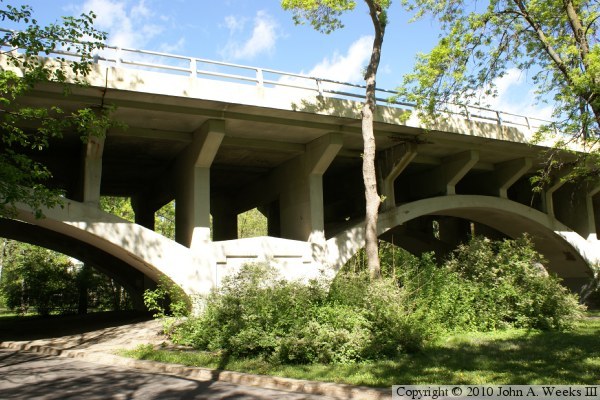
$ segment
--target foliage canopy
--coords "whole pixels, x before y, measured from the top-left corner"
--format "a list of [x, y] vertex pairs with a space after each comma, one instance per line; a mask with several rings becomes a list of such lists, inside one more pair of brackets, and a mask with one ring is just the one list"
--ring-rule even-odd
[[598, 153], [600, 149], [600, 45], [598, 31], [600, 22], [600, 5], [597, 1], [583, 0], [492, 0], [482, 3], [463, 0], [403, 0], [407, 10], [416, 11], [416, 19], [429, 14], [439, 21], [442, 30], [438, 44], [428, 53], [419, 55], [413, 73], [407, 75], [399, 93], [417, 105], [424, 115], [434, 116], [448, 103], [486, 105], [486, 97], [498, 95], [496, 80], [504, 76], [510, 68], [515, 68], [531, 78], [535, 85], [537, 100], [551, 103], [554, 108], [553, 116], [557, 122], [548, 126], [541, 134], [548, 134], [557, 130], [568, 136], [557, 137], [557, 148], [566, 148], [569, 141], [577, 141], [585, 146], [592, 161], [592, 168], [586, 174], [598, 176], [600, 165]]
[[[39, 152], [48, 147], [51, 139], [60, 137], [67, 130], [75, 130], [85, 139], [90, 135], [101, 134], [109, 122], [101, 107], [97, 110], [85, 108], [67, 114], [58, 107], [43, 108], [29, 106], [20, 102], [21, 97], [41, 82], [78, 83], [90, 72], [93, 61], [93, 51], [103, 48], [106, 34], [93, 28], [94, 12], [82, 14], [78, 17], [63, 17], [61, 21], [47, 26], [39, 25], [30, 6], [15, 7], [0, 1], [0, 20], [26, 24], [27, 28], [21, 31], [4, 31], [1, 37], [3, 66], [0, 70], [0, 197], [0, 214], [11, 214], [17, 201], [29, 205], [39, 217], [43, 206], [51, 207], [58, 204], [60, 191], [48, 188], [46, 183], [52, 174], [45, 165], [35, 160], [30, 154]], [[54, 63], [40, 57], [60, 50], [66, 53], [74, 53], [76, 57], [58, 57]]]

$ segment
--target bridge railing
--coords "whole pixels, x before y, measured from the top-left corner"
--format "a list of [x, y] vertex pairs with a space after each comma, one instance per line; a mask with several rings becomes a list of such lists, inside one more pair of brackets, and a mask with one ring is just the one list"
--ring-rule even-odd
[[[364, 99], [365, 89], [364, 85], [257, 67], [154, 51], [125, 48], [116, 46], [106, 46], [94, 56], [97, 63], [129, 68], [161, 72], [191, 77], [226, 81], [272, 88], [285, 88], [293, 90], [308, 91], [320, 96], [357, 101]], [[552, 121], [471, 105], [445, 105], [443, 112], [461, 116], [467, 120], [489, 122], [504, 126], [518, 126], [533, 130], [545, 125], [551, 125]], [[392, 90], [378, 88], [376, 92], [378, 104], [414, 111], [416, 104], [392, 99], [397, 93]], [[66, 60], [77, 59], [78, 54], [57, 49], [50, 54], [39, 54], [42, 56], [59, 57]], [[0, 32], [11, 32], [0, 27]], [[19, 49], [9, 48], [13, 52], [19, 52]], [[2, 44], [2, 48], [5, 52], [8, 47]]]

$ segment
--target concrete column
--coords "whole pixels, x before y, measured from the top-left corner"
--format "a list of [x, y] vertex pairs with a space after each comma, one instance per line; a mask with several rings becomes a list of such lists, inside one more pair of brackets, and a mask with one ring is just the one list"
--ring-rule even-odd
[[584, 238], [588, 240], [596, 240], [597, 236], [596, 223], [596, 214], [594, 208], [595, 197], [600, 193], [600, 181], [593, 183], [579, 183], [581, 184], [568, 183], [564, 185], [564, 189], [557, 192], [554, 199], [560, 206], [555, 209], [557, 219], [571, 228]]
[[[235, 210], [247, 210], [262, 204], [269, 205], [269, 235], [278, 236], [284, 238], [304, 241], [311, 240], [324, 240], [324, 216], [322, 176], [343, 145], [342, 135], [338, 133], [329, 133], [315, 140], [306, 145], [304, 153], [274, 169], [262, 179], [240, 189], [244, 195], [233, 200]], [[275, 225], [278, 221], [272, 214], [279, 208], [279, 229]], [[278, 230], [281, 235], [275, 235]]]
[[592, 241], [599, 240], [597, 228], [597, 222], [600, 218], [600, 214], [597, 214], [598, 209], [595, 209], [595, 197], [599, 197], [600, 191], [600, 180], [593, 185], [590, 186], [586, 195], [585, 202], [586, 202], [587, 226], [587, 240]]
[[231, 204], [231, 202], [224, 198], [219, 198], [218, 200], [214, 200], [211, 206], [213, 221], [212, 227], [213, 231], [213, 241], [232, 240], [238, 238], [238, 225], [237, 220], [238, 214]]
[[131, 199], [131, 203], [135, 216], [135, 223], [140, 225], [146, 228], [155, 231], [155, 214], [156, 210], [146, 201], [140, 196], [136, 196]]
[[266, 206], [259, 207], [259, 211], [266, 216], [267, 220], [267, 228], [268, 236], [275, 237], [281, 237], [281, 223], [280, 214], [279, 201], [274, 201]]
[[208, 120], [194, 133], [192, 142], [177, 159], [175, 168], [176, 204], [176, 241], [192, 249], [210, 241], [210, 167], [216, 155], [225, 133], [225, 123], [221, 120]]
[[417, 155], [417, 145], [413, 143], [405, 143], [386, 150], [380, 154], [378, 161], [381, 189], [380, 187], [381, 194], [384, 198], [382, 205], [383, 210], [388, 210], [394, 208], [396, 204], [394, 185], [395, 180]]
[[424, 173], [417, 177], [411, 184], [411, 193], [414, 197], [418, 197], [422, 198], [445, 195], [452, 195], [456, 194], [456, 185], [470, 170], [479, 160], [479, 152], [475, 150], [469, 150], [445, 158], [441, 160], [441, 164], [432, 170]]
[[543, 197], [544, 211], [551, 216], [555, 218], [554, 202], [554, 198], [553, 196], [556, 191], [562, 187], [565, 183], [564, 177], [568, 175], [572, 170], [569, 168], [563, 168], [553, 180], [549, 187], [545, 189]]
[[324, 241], [324, 216], [322, 176], [342, 147], [343, 142], [341, 134], [328, 134], [308, 144], [304, 154], [286, 165], [282, 171], [279, 187], [281, 189], [280, 200], [281, 236], [285, 238], [307, 241]]
[[508, 198], [507, 191], [515, 182], [531, 169], [533, 162], [531, 158], [519, 158], [517, 159], [511, 160], [501, 163], [495, 165], [492, 179], [489, 181], [494, 185], [492, 194], [502, 198]]
[[84, 149], [83, 172], [83, 202], [94, 205], [99, 206], [102, 171], [102, 158], [105, 140], [105, 136], [89, 136]]

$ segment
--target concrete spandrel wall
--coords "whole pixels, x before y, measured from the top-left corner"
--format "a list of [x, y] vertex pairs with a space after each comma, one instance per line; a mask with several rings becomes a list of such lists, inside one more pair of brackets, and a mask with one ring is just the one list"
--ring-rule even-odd
[[325, 269], [321, 261], [315, 258], [314, 246], [307, 242], [270, 237], [249, 238], [216, 242], [211, 243], [216, 261], [215, 266], [215, 278], [217, 286], [221, 284], [222, 279], [239, 271], [243, 265], [247, 264], [267, 262], [276, 267], [282, 277], [292, 280], [306, 280], [323, 277], [331, 277], [331, 269]]

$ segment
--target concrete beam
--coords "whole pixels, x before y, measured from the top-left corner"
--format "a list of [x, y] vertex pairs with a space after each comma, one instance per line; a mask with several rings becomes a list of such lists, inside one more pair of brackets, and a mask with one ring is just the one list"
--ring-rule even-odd
[[291, 143], [268, 140], [253, 139], [234, 137], [226, 136], [221, 145], [223, 148], [228, 147], [240, 147], [248, 149], [280, 151], [290, 153], [302, 154], [305, 150], [305, 145], [296, 143]]
[[456, 185], [473, 167], [479, 160], [479, 152], [475, 150], [467, 150], [442, 159], [440, 165], [431, 170], [421, 174], [412, 180], [411, 189], [411, 194], [415, 197], [425, 198], [427, 197], [456, 194]]
[[105, 136], [96, 136], [90, 135], [84, 148], [83, 173], [83, 202], [99, 206], [102, 172], [102, 159], [104, 148]]
[[312, 141], [307, 146], [305, 157], [306, 157], [305, 166], [307, 174], [323, 175], [343, 145], [343, 138], [341, 134], [335, 133], [330, 133]]
[[404, 143], [381, 152], [378, 159], [378, 163], [381, 187], [381, 193], [384, 198], [382, 205], [384, 210], [388, 210], [396, 206], [394, 186], [395, 180], [417, 155], [417, 145], [413, 143]]
[[519, 158], [500, 163], [494, 166], [493, 178], [490, 182], [494, 185], [493, 190], [493, 194], [499, 197], [508, 198], [507, 191], [515, 182], [531, 169], [533, 162], [532, 158]]
[[210, 241], [210, 168], [225, 134], [225, 123], [221, 120], [209, 120], [202, 125], [193, 135], [192, 143], [187, 147], [177, 159], [174, 171], [176, 198], [176, 241], [192, 249], [200, 246]]

